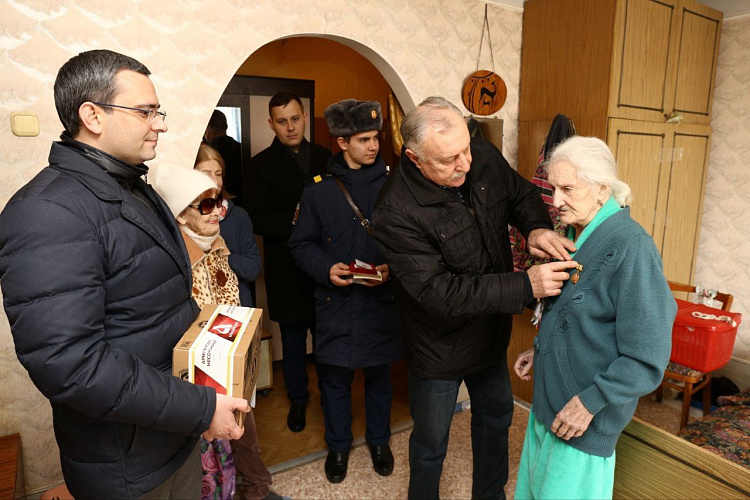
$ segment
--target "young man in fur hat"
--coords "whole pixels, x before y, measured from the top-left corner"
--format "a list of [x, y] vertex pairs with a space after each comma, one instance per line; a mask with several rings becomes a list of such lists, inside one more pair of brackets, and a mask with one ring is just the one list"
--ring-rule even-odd
[[[328, 164], [329, 178], [320, 177], [303, 191], [298, 222], [288, 243], [297, 265], [315, 280], [316, 316], [315, 349], [325, 426], [325, 437], [329, 450], [325, 465], [326, 478], [334, 484], [343, 481], [347, 472], [349, 452], [353, 439], [351, 428], [351, 386], [355, 369], [363, 368], [365, 378], [366, 439], [369, 446], [375, 471], [384, 477], [393, 472], [393, 456], [389, 447], [392, 392], [390, 363], [402, 357], [400, 331], [388, 266], [375, 245], [369, 225], [378, 193], [386, 180], [387, 168], [380, 156], [378, 137], [382, 124], [381, 106], [379, 102], [348, 99], [329, 106], [324, 113], [329, 129], [342, 151], [331, 158]], [[350, 265], [358, 260], [371, 265], [380, 273], [381, 280], [354, 281]]]

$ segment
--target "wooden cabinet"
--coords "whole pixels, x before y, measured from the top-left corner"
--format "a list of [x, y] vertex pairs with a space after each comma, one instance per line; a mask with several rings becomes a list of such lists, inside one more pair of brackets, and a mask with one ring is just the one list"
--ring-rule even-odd
[[574, 118], [596, 120], [591, 129], [603, 135], [607, 117], [662, 122], [674, 112], [681, 113], [684, 123], [709, 124], [722, 20], [722, 14], [693, 0], [529, 0], [525, 3], [522, 51], [520, 121], [527, 122], [550, 119], [560, 112]]
[[702, 203], [705, 187], [711, 131], [709, 126], [686, 124], [677, 125], [618, 119], [611, 119], [608, 128], [607, 142], [618, 161], [619, 177], [631, 186], [633, 193], [631, 216], [651, 234], [662, 256], [666, 276], [673, 281], [691, 283], [694, 270], [697, 250]]
[[24, 483], [21, 465], [21, 446], [19, 433], [11, 435], [0, 437], [0, 500], [12, 500], [20, 497], [24, 490]]
[[661, 122], [674, 113], [682, 115], [684, 123], [709, 124], [722, 18], [721, 13], [693, 1], [679, 0], [623, 0], [615, 3], [614, 39], [609, 96], [609, 116], [646, 121]]
[[529, 381], [521, 380], [514, 372], [513, 367], [519, 355], [532, 347], [534, 338], [538, 332], [531, 322], [533, 310], [529, 309], [525, 309], [522, 313], [513, 317], [513, 328], [507, 352], [507, 361], [510, 374], [511, 385], [514, 396], [531, 404], [533, 393], [533, 378]]
[[[709, 124], [722, 20], [722, 14], [693, 0], [529, 0], [525, 3], [524, 17], [519, 118], [519, 172], [529, 179], [536, 168], [538, 152], [554, 116], [561, 112], [573, 119], [579, 135], [593, 135], [607, 141], [619, 164], [621, 177], [633, 187], [632, 215], [653, 236], [665, 262], [665, 273], [670, 280], [692, 282], [699, 230], [710, 134]], [[665, 124], [666, 118], [677, 112], [683, 117], [680, 125]]]
[[[518, 171], [526, 178], [531, 178], [536, 170], [539, 152], [554, 117], [561, 112], [572, 119], [579, 135], [596, 136], [606, 141], [618, 161], [620, 177], [634, 190], [630, 213], [652, 236], [663, 258], [667, 279], [689, 283], [693, 281], [711, 136], [710, 118], [723, 14], [692, 0], [526, 0], [524, 10], [519, 115]], [[535, 332], [518, 316], [515, 320], [509, 358], [530, 344]], [[531, 388], [518, 382], [513, 392], [526, 400], [530, 399]], [[682, 116], [682, 124], [668, 124], [665, 120], [676, 113]]]

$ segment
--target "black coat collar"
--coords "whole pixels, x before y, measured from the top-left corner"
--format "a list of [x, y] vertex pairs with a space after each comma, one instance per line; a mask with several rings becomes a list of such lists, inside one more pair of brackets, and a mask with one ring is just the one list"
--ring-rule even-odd
[[[354, 171], [350, 169], [343, 156], [343, 152], [340, 152], [330, 158], [327, 167], [328, 173], [335, 177], [340, 178], [345, 184], [351, 184], [351, 176]], [[363, 165], [359, 171], [359, 179], [362, 179], [366, 185], [387, 174], [387, 169], [382, 157], [378, 154], [373, 165]]]
[[141, 183], [141, 190], [161, 213], [161, 218], [154, 214], [142, 203], [133, 196], [124, 196], [123, 189], [114, 177], [79, 148], [72, 147], [56, 141], [52, 146], [49, 157], [50, 168], [64, 172], [77, 180], [101, 200], [120, 202], [120, 212], [122, 216], [152, 236], [174, 259], [190, 284], [191, 274], [189, 260], [176, 223], [164, 201], [139, 177], [135, 177], [133, 182]]

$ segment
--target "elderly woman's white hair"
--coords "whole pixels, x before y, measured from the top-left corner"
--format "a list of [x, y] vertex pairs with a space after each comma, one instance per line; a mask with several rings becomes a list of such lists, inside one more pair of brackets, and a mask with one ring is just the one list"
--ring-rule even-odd
[[617, 178], [617, 164], [608, 146], [601, 140], [595, 137], [574, 136], [559, 144], [550, 155], [545, 167], [548, 172], [550, 166], [557, 163], [566, 162], [574, 166], [577, 170], [579, 178], [593, 185], [601, 184], [610, 187], [611, 195], [620, 206], [628, 206], [632, 198], [630, 186]]

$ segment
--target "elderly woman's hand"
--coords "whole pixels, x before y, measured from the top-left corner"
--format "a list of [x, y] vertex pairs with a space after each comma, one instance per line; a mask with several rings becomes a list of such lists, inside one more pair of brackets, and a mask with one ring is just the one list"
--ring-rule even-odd
[[531, 380], [531, 376], [529, 374], [533, 365], [534, 355], [535, 349], [532, 347], [518, 356], [513, 368], [518, 377], [525, 381]]
[[576, 251], [576, 246], [571, 240], [554, 231], [547, 229], [535, 229], [530, 232], [528, 239], [528, 248], [531, 255], [538, 258], [553, 259], [564, 261], [572, 260], [569, 253]]
[[558, 437], [567, 441], [573, 437], [580, 437], [587, 429], [594, 415], [590, 413], [582, 403], [577, 395], [569, 401], [557, 415], [552, 424], [551, 429]]

